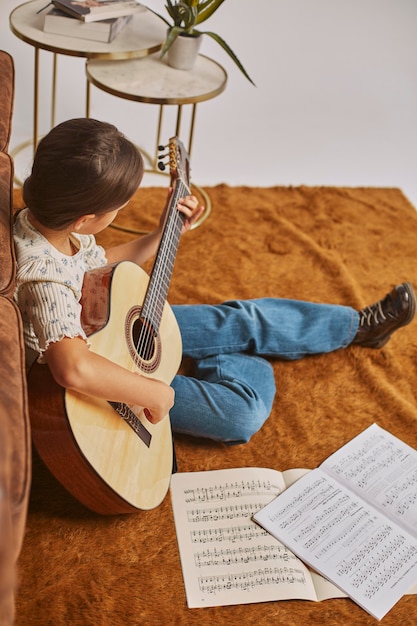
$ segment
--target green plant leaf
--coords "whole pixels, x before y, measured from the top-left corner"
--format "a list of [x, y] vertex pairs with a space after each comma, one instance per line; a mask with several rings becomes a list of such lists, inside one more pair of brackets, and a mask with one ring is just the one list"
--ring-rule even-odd
[[255, 84], [234, 52], [222, 38], [215, 33], [208, 31], [200, 31], [194, 28], [197, 24], [202, 23], [210, 17], [221, 5], [226, 0], [183, 0], [179, 1], [167, 0], [165, 7], [174, 23], [172, 26], [165, 18], [152, 9], [148, 9], [162, 19], [168, 25], [168, 34], [161, 51], [161, 57], [163, 57], [177, 37], [182, 33], [186, 33], [190, 36], [204, 34], [210, 37], [218, 43], [234, 62], [246, 78], [255, 86]]
[[220, 6], [225, 0], [207, 0], [198, 3], [197, 8], [197, 12], [196, 25], [200, 24], [208, 19]]
[[173, 3], [172, 0], [167, 0], [166, 8], [168, 12], [174, 23], [174, 26], [181, 27], [187, 32], [191, 32], [196, 22], [197, 14], [197, 7], [191, 6], [186, 2], [182, 1]]
[[163, 16], [159, 14], [159, 13], [152, 9], [148, 7], [146, 7], [148, 11], [152, 12], [152, 13], [158, 17], [167, 24], [168, 27], [171, 27], [171, 25], [169, 21]]
[[217, 42], [227, 53], [232, 59], [247, 79], [255, 86], [255, 84], [233, 51], [228, 45], [220, 36], [215, 33], [206, 31], [198, 31], [202, 34], [209, 36]]
[[184, 32], [183, 28], [181, 27], [174, 26], [169, 29], [168, 34], [161, 51], [160, 57], [163, 57], [175, 40], [180, 34]]
[[174, 3], [173, 4], [172, 0], [166, 0], [167, 2], [166, 9], [171, 18], [175, 21], [176, 19], [176, 9]]

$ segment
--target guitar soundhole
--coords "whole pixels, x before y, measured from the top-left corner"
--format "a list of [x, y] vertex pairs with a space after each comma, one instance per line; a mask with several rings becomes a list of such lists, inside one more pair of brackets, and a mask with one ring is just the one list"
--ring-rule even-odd
[[161, 344], [160, 339], [154, 330], [150, 322], [141, 316], [141, 309], [138, 307], [134, 307], [129, 312], [126, 319], [126, 337], [130, 355], [134, 361], [138, 365], [138, 369], [146, 373], [152, 373], [158, 368], [161, 358]]

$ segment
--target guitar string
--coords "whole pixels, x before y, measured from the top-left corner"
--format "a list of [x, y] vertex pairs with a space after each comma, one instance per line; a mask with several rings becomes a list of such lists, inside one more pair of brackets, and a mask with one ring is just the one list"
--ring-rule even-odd
[[145, 322], [142, 327], [137, 346], [138, 360], [141, 354], [145, 359], [152, 355], [152, 347], [154, 340], [153, 334], [155, 322], [154, 316], [156, 307], [160, 302], [155, 285], [160, 285], [166, 266], [169, 249], [168, 245], [172, 239], [174, 229], [177, 221], [176, 206], [180, 193], [180, 187], [177, 185], [174, 192], [170, 209], [167, 218], [168, 222], [165, 227], [163, 235], [163, 241], [161, 245], [160, 253], [158, 252], [157, 266], [152, 274], [152, 289], [146, 302], [147, 308], [145, 312], [148, 318], [143, 317]]
[[[176, 182], [181, 184], [176, 184], [170, 206], [168, 210], [167, 220], [162, 237], [164, 242], [161, 242], [157, 253], [156, 266], [156, 272], [152, 271], [151, 279], [152, 281], [150, 296], [148, 296], [149, 288], [145, 298], [145, 303], [149, 310], [149, 317], [155, 308], [155, 302], [158, 303], [157, 293], [154, 287], [156, 281], [160, 281], [162, 273], [166, 264], [166, 260], [169, 250], [165, 242], [172, 243], [172, 231], [179, 226], [178, 213], [176, 208], [178, 200], [181, 194], [184, 195], [181, 185], [186, 189], [179, 172]], [[134, 363], [139, 370], [139, 363], [141, 355], [151, 355], [151, 345], [154, 341], [153, 333], [149, 332], [149, 327], [147, 327], [148, 320], [143, 316], [144, 324], [141, 326], [136, 348]], [[164, 304], [162, 302], [159, 323], [161, 318]], [[180, 160], [176, 159], [178, 165]], [[176, 243], [178, 245], [178, 238]]]
[[[165, 274], [166, 276], [167, 259], [172, 260], [173, 256], [171, 251], [172, 245], [172, 240], [176, 230], [180, 231], [178, 219], [179, 215], [176, 207], [179, 198], [183, 196], [187, 188], [180, 180], [174, 191], [171, 207], [168, 213], [166, 226], [163, 234], [164, 244], [161, 248], [161, 255], [158, 251], [158, 265], [152, 273], [152, 287], [155, 283], [159, 284]], [[139, 365], [141, 357], [141, 355], [145, 357], [152, 354], [151, 350], [154, 339], [152, 331], [153, 325], [149, 322], [158, 305], [160, 306], [159, 314], [159, 321], [162, 314], [162, 310], [165, 302], [161, 302], [156, 289], [152, 288], [150, 295], [148, 300], [145, 299], [149, 312], [148, 319], [144, 319], [144, 323], [141, 327], [136, 347], [136, 354], [134, 360], [136, 367], [140, 369]], [[178, 239], [175, 243], [177, 248]]]
[[[166, 269], [168, 265], [167, 258], [169, 259], [170, 265], [170, 269], [171, 275], [176, 253], [178, 248], [178, 247], [182, 224], [181, 219], [181, 215], [177, 208], [178, 199], [184, 196], [184, 192], [187, 188], [181, 180], [180, 183], [177, 187], [171, 215], [170, 225], [164, 234], [165, 239], [168, 243], [162, 251], [160, 267], [162, 272], [164, 272], [166, 277]], [[156, 300], [156, 304], [159, 305], [159, 320], [162, 316], [162, 313], [166, 298], [163, 299], [163, 302], [160, 298]], [[156, 283], [161, 280], [160, 276], [156, 273]], [[169, 289], [167, 284], [166, 291]], [[155, 290], [155, 295], [157, 295]]]

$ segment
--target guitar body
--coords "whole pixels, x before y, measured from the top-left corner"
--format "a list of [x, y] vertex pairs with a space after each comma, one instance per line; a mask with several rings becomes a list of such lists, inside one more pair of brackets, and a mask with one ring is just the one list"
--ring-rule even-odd
[[[138, 510], [154, 508], [161, 503], [168, 491], [173, 464], [173, 446], [169, 415], [155, 426], [147, 420], [141, 409], [124, 405], [114, 406], [106, 401], [65, 390], [55, 383], [47, 365], [35, 364], [30, 371], [28, 380], [31, 423], [34, 443], [41, 457], [58, 480], [81, 502], [94, 511], [103, 514], [129, 513]], [[128, 369], [170, 384], [180, 365], [182, 349], [180, 332], [171, 308], [165, 301], [157, 335], [140, 322], [141, 305], [144, 300], [149, 281], [148, 275], [134, 263], [125, 261], [113, 266], [107, 266], [87, 273], [83, 289], [82, 322], [91, 343], [91, 350]], [[138, 336], [144, 332], [147, 336], [147, 350], [137, 352]]]

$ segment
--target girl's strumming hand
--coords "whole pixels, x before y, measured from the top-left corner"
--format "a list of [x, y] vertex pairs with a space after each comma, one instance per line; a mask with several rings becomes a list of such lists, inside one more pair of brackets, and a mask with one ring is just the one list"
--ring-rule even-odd
[[150, 400], [146, 402], [143, 410], [146, 417], [151, 423], [156, 424], [164, 418], [168, 414], [174, 403], [175, 394], [173, 388], [161, 381], [156, 379], [142, 377], [140, 373], [136, 371], [136, 375], [140, 377], [141, 383], [146, 385], [150, 390], [146, 393], [148, 398], [150, 395]]

